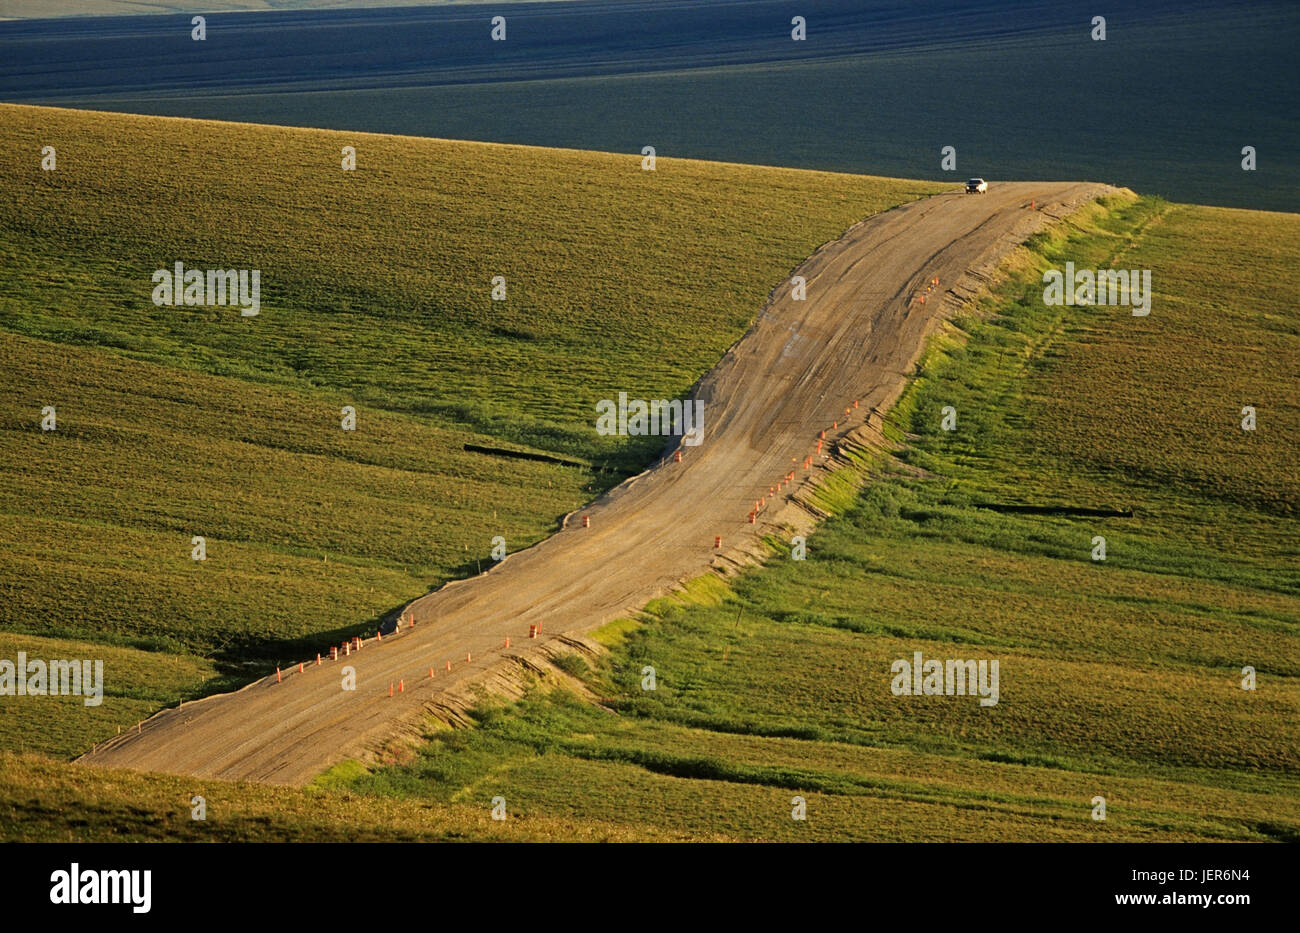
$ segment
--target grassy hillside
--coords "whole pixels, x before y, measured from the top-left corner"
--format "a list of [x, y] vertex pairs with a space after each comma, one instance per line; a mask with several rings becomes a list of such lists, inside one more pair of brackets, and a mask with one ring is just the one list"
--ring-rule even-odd
[[[683, 394], [746, 328], [768, 294], [805, 256], [864, 216], [937, 189], [933, 184], [665, 160], [650, 174], [636, 157], [0, 106], [0, 359], [0, 656], [106, 658], [104, 705], [6, 700], [17, 712], [0, 718], [0, 747], [72, 756], [164, 705], [240, 683], [349, 632], [368, 631], [392, 607], [487, 564], [494, 535], [515, 551], [551, 533], [559, 517], [648, 461], [660, 448], [649, 438], [601, 438], [594, 433], [594, 403], [625, 390], [640, 398]], [[179, 260], [191, 268], [261, 269], [262, 309], [254, 318], [227, 307], [157, 307], [151, 274]], [[575, 466], [520, 460], [464, 451], [465, 444], [558, 452]], [[356, 146], [358, 169], [341, 171], [342, 146]], [[507, 278], [507, 301], [490, 300], [491, 279]], [[189, 559], [195, 534], [207, 539], [207, 561]], [[39, 168], [43, 145], [56, 147], [57, 170]], [[344, 405], [357, 409], [357, 431], [339, 427]], [[56, 408], [57, 431], [39, 429], [44, 406]]]
[[[809, 539], [807, 561], [789, 560], [789, 543], [774, 539], [771, 565], [732, 584], [703, 578], [680, 600], [661, 601], [636, 625], [611, 626], [608, 665], [587, 675], [617, 716], [553, 694], [503, 709], [484, 708], [478, 729], [436, 733], [416, 762], [351, 779], [350, 788], [379, 796], [450, 803], [501, 793], [522, 813], [608, 820], [774, 840], [1300, 840], [1300, 759], [1293, 728], [1300, 715], [1300, 585], [1294, 529], [1300, 485], [1291, 454], [1300, 424], [1300, 318], [1281, 299], [1300, 285], [1300, 217], [1181, 206], [1144, 198], [1081, 214], [1071, 235], [1038, 239], [997, 294], [935, 344], [893, 418], [900, 455], [854, 467], [877, 478]], [[1041, 271], [1071, 260], [1082, 267], [1152, 269], [1156, 292], [1150, 317], [1133, 317], [1126, 308], [1043, 306]], [[892, 660], [923, 657], [1000, 660], [1000, 701], [990, 708], [966, 696], [900, 697], [890, 692]], [[1013, 514], [985, 507], [1009, 504], [1060, 510], [1055, 514]], [[1067, 510], [1110, 508], [1133, 516], [1104, 518], [1069, 515]], [[1241, 431], [1240, 408], [1257, 406], [1259, 430]], [[958, 410], [958, 430], [941, 431], [941, 408]], [[807, 821], [789, 818], [794, 794], [807, 800]], [[1107, 797], [1107, 821], [1090, 818], [1096, 795]], [[1240, 688], [1246, 665], [1258, 671], [1258, 690]], [[1091, 559], [1096, 535], [1108, 539], [1105, 562]], [[641, 690], [644, 666], [655, 667], [657, 690]]]
[[[247, 679], [322, 638], [370, 626], [388, 608], [484, 561], [492, 534], [506, 534], [512, 549], [545, 536], [557, 517], [654, 453], [650, 447], [594, 436], [592, 403], [618, 390], [679, 394], [736, 339], [771, 288], [805, 255], [863, 215], [933, 189], [920, 183], [667, 161], [651, 176], [629, 157], [1, 107], [0, 254], [11, 273], [0, 293], [0, 502], [0, 654], [105, 659], [104, 705], [64, 697], [0, 703], [0, 839], [317, 839], [1300, 840], [1300, 764], [1292, 725], [1300, 712], [1300, 565], [1293, 533], [1300, 484], [1290, 459], [1299, 425], [1300, 321], [1283, 301], [1296, 289], [1300, 217], [1125, 200], [1078, 216], [1070, 234], [1037, 239], [998, 292], [936, 342], [893, 417], [898, 456], [856, 461], [826, 499], [840, 513], [810, 537], [806, 562], [774, 538], [771, 565], [726, 584], [710, 577], [601, 633], [612, 652], [587, 678], [606, 708], [541, 691], [510, 708], [483, 707], [476, 729], [436, 732], [414, 761], [366, 774], [345, 765], [304, 791], [80, 769], [60, 762], [160, 707]], [[263, 313], [153, 307], [149, 274], [179, 257], [189, 265], [263, 269]], [[1150, 318], [1102, 307], [1043, 307], [1041, 269], [1076, 265], [1152, 269], [1156, 293]], [[923, 656], [1000, 660], [1001, 700], [892, 695], [890, 662]], [[552, 451], [589, 465], [581, 468], [469, 454], [465, 442]], [[36, 155], [49, 138], [59, 147], [59, 171], [41, 174]], [[342, 144], [357, 145], [362, 172], [337, 171]], [[511, 284], [507, 303], [488, 300], [489, 279], [500, 271]], [[191, 534], [208, 536], [209, 560], [189, 560]], [[209, 820], [189, 820], [191, 794], [208, 797]], [[339, 408], [358, 407], [358, 431], [339, 431]], [[57, 406], [59, 430], [39, 431], [41, 406]], [[1258, 431], [1240, 430], [1241, 406], [1257, 407]], [[508, 798], [510, 821], [489, 819], [495, 795]], [[1258, 669], [1258, 690], [1240, 690], [1242, 666]], [[1090, 819], [1093, 796], [1107, 797], [1107, 821]], [[945, 405], [959, 412], [956, 432], [939, 429]], [[1095, 535], [1108, 539], [1105, 563], [1090, 559]], [[806, 799], [808, 820], [790, 819], [793, 796]], [[657, 690], [640, 689], [644, 665], [656, 668]], [[1050, 514], [1017, 514], [988, 507], [1037, 506]], [[1134, 514], [1089, 518], [1081, 508]]]
[[[680, 840], [688, 836], [645, 826], [543, 817], [524, 817], [508, 812], [506, 820], [493, 820], [491, 799], [449, 806], [421, 802], [367, 798], [351, 792], [210, 781], [134, 772], [110, 771], [54, 762], [43, 756], [0, 752], [0, 839], [47, 842], [91, 841], [104, 842], [176, 841], [197, 842], [417, 842], [506, 841], [510, 842]], [[193, 819], [194, 796], [205, 798], [205, 820]], [[710, 839], [724, 842], [726, 837], [715, 833]]]

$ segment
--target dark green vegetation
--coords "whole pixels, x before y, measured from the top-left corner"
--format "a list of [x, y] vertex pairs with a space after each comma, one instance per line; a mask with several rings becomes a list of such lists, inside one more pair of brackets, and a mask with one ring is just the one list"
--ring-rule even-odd
[[[635, 157], [86, 113], [0, 106], [0, 361], [0, 656], [105, 657], [105, 703], [88, 711], [73, 700], [24, 700], [0, 720], [0, 747], [73, 756], [165, 705], [247, 681], [352, 633], [369, 631], [393, 607], [487, 564], [494, 535], [516, 551], [550, 534], [561, 516], [647, 462], [660, 448], [652, 438], [600, 438], [594, 432], [595, 402], [601, 398], [681, 396], [745, 330], [771, 290], [808, 254], [866, 215], [938, 189], [926, 183], [665, 160], [650, 174]], [[245, 319], [231, 307], [157, 307], [151, 274], [180, 260], [189, 268], [260, 269], [262, 313]], [[465, 444], [557, 453], [579, 467], [465, 451]], [[357, 146], [358, 171], [341, 171], [343, 145]], [[39, 168], [43, 145], [56, 146], [57, 170]], [[357, 431], [340, 430], [344, 405], [357, 408]], [[207, 561], [189, 559], [196, 534], [207, 538]], [[494, 275], [507, 279], [507, 301], [489, 298]], [[39, 429], [44, 406], [56, 408], [57, 431]]]
[[[454, 803], [505, 795], [513, 813], [611, 820], [760, 839], [1300, 840], [1300, 757], [1294, 734], [1300, 711], [1300, 564], [1294, 532], [1300, 485], [1292, 454], [1300, 423], [1300, 321], [1288, 301], [1300, 282], [1300, 217], [1118, 200], [1077, 216], [1070, 235], [1038, 238], [994, 296], [936, 341], [892, 419], [900, 454], [847, 467], [843, 476], [876, 477], [856, 498], [843, 489], [828, 496], [841, 512], [809, 538], [807, 561], [790, 561], [788, 542], [773, 540], [770, 565], [725, 584], [709, 578], [650, 608], [639, 624], [607, 628], [611, 656], [587, 677], [613, 713], [558, 694], [538, 695], [510, 708], [483, 708], [476, 729], [435, 733], [417, 761], [349, 781], [354, 791]], [[1155, 293], [1150, 317], [1133, 317], [1127, 308], [1043, 307], [1041, 272], [1072, 260], [1080, 267], [1152, 269]], [[1000, 660], [1000, 702], [986, 709], [973, 697], [905, 697], [890, 693], [892, 660], [927, 657]], [[999, 513], [988, 504], [1134, 510], [1131, 519]], [[1239, 425], [1244, 404], [1258, 408], [1259, 428], [1248, 434]], [[955, 433], [940, 430], [941, 409], [951, 404], [959, 414]], [[794, 795], [807, 799], [808, 821], [790, 819]], [[1246, 665], [1258, 669], [1258, 690], [1240, 688]], [[1105, 823], [1089, 818], [1097, 795], [1108, 801]], [[646, 665], [655, 667], [657, 690], [640, 689]], [[1091, 560], [1097, 535], [1107, 538], [1106, 561]]]

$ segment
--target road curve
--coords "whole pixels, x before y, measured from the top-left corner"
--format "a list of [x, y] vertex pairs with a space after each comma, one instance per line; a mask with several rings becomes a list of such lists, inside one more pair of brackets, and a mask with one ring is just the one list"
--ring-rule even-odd
[[[508, 655], [525, 657], [563, 634], [580, 634], [636, 609], [712, 566], [716, 535], [728, 546], [771, 530], [762, 513], [750, 524], [750, 509], [793, 467], [797, 478], [775, 495], [778, 503], [810, 473], [802, 468], [824, 427], [828, 446], [836, 436], [860, 425], [870, 409], [891, 406], [947, 302], [939, 298], [972, 270], [986, 270], [1040, 228], [1114, 188], [1084, 183], [1025, 182], [994, 184], [985, 195], [937, 195], [873, 216], [822, 248], [793, 272], [806, 280], [806, 301], [793, 301], [788, 283], [777, 288], [750, 331], [698, 385], [695, 396], [705, 401], [704, 442], [617, 487], [578, 514], [591, 518], [588, 528], [574, 515], [557, 534], [476, 577], [451, 584], [410, 604], [405, 613], [417, 623], [340, 661], [269, 676], [240, 690], [164, 711], [78, 760], [91, 765], [297, 785], [411, 725]], [[342, 690], [341, 667], [355, 667], [356, 690]], [[922, 304], [919, 297], [936, 276], [941, 283]], [[610, 386], [611, 398], [621, 390], [637, 398], [636, 386]], [[529, 624], [541, 624], [542, 638], [528, 640]], [[405, 690], [389, 697], [389, 685], [404, 682]]]

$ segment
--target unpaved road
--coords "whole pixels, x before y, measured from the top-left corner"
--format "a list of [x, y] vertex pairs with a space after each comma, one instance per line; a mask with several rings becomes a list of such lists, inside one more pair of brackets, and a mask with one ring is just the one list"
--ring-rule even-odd
[[[449, 585], [407, 607], [417, 625], [336, 662], [287, 671], [281, 684], [273, 675], [240, 690], [165, 711], [79, 760], [97, 765], [221, 778], [297, 784], [401, 731], [510, 656], [525, 658], [562, 633], [584, 633], [633, 610], [710, 567], [719, 555], [713, 540], [721, 535], [725, 549], [771, 530], [766, 509], [752, 525], [747, 514], [781, 477], [796, 468], [796, 483], [811, 474], [802, 467], [824, 427], [829, 443], [872, 410], [892, 405], [946, 303], [940, 296], [974, 270], [985, 270], [1037, 229], [1111, 189], [1090, 183], [995, 183], [985, 195], [944, 194], [871, 217], [810, 257], [794, 272], [807, 280], [807, 300], [792, 301], [788, 284], [778, 287], [752, 329], [698, 386], [696, 395], [705, 401], [704, 442], [617, 487], [570, 518], [561, 531], [533, 548], [512, 555], [488, 573]], [[355, 667], [357, 688], [343, 691], [340, 670]], [[917, 297], [936, 276], [941, 284], [923, 304]], [[636, 386], [610, 386], [611, 398], [622, 389], [639, 398]], [[529, 641], [528, 625], [539, 623], [544, 635]], [[406, 689], [389, 698], [389, 685], [404, 681]], [[846, 422], [843, 410], [861, 402]]]

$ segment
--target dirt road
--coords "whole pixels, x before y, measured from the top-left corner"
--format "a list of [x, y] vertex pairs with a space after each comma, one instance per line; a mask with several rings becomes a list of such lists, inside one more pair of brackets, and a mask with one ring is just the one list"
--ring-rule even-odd
[[[1110, 189], [1089, 183], [995, 183], [985, 195], [944, 194], [871, 217], [816, 253], [792, 273], [806, 278], [806, 301], [793, 301], [788, 282], [778, 286], [752, 329], [699, 384], [696, 395], [705, 402], [703, 443], [628, 481], [568, 519], [563, 530], [529, 550], [512, 555], [488, 573], [446, 586], [407, 607], [417, 624], [337, 662], [287, 671], [281, 683], [273, 675], [238, 691], [167, 710], [80, 759], [92, 765], [300, 785], [331, 765], [415, 727], [427, 712], [501, 667], [504, 655], [526, 660], [558, 636], [588, 632], [706, 571], [718, 557], [714, 536], [721, 536], [724, 549], [771, 531], [772, 509], [817, 468], [818, 432], [827, 428], [827, 447], [875, 408], [885, 409], [897, 398], [931, 328], [956, 299], [943, 297], [955, 285], [963, 294], [1007, 252], [1038, 229]], [[342, 667], [355, 667], [356, 690], [342, 690]], [[636, 386], [611, 386], [611, 396], [642, 397]], [[796, 481], [770, 497], [767, 491], [793, 469]], [[755, 502], [769, 499], [754, 525], [747, 520]], [[542, 625], [541, 639], [528, 639], [529, 624]], [[941, 286], [919, 301], [936, 276]], [[389, 683], [406, 686], [390, 698]], [[813, 471], [803, 469], [808, 455], [814, 455]]]

